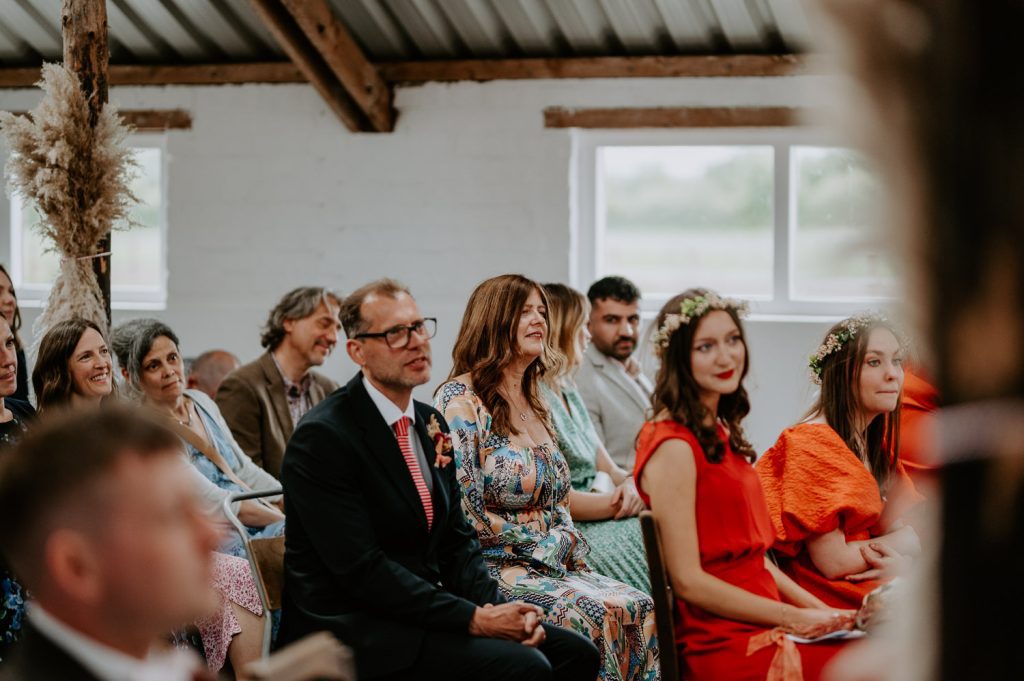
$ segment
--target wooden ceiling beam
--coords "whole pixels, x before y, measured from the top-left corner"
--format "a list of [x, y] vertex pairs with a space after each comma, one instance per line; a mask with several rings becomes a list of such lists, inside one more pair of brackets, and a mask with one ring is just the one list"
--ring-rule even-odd
[[754, 78], [790, 76], [808, 72], [808, 62], [800, 55], [775, 55], [681, 56], [551, 58], [450, 60], [391, 62], [378, 63], [379, 72], [387, 81], [399, 83], [474, 81], [485, 81], [509, 79], [625, 78], [655, 78], [666, 77], [689, 78], [726, 77], [750, 77]]
[[[309, 81], [293, 62], [267, 62], [259, 63], [181, 65], [110, 65], [108, 73], [108, 84], [114, 86], [217, 85], [255, 83], [305, 83]], [[0, 88], [32, 88], [40, 79], [41, 69], [34, 67], [26, 68], [0, 68]]]
[[296, 24], [370, 122], [375, 131], [388, 132], [394, 129], [395, 113], [392, 104], [392, 91], [390, 85], [381, 78], [375, 65], [370, 62], [362, 50], [325, 0], [278, 0], [290, 14]]
[[281, 0], [250, 0], [250, 4], [274, 38], [311, 84], [320, 94], [328, 105], [349, 129], [355, 132], [375, 130], [370, 121], [325, 60], [323, 56], [309, 40]]
[[[665, 77], [688, 78], [719, 77], [782, 77], [816, 72], [805, 58], [795, 55], [744, 55], [738, 56], [632, 57], [605, 57], [553, 59], [473, 60], [376, 63], [376, 69], [383, 83], [405, 83], [502, 80], [500, 79]], [[259, 83], [302, 83], [310, 81], [303, 69], [294, 62], [258, 62], [252, 63], [180, 65], [110, 65], [108, 82], [113, 86], [182, 85], [213, 85]], [[0, 67], [0, 88], [31, 88], [40, 78], [40, 68]], [[365, 81], [371, 85], [372, 95], [362, 96], [370, 110], [381, 109], [380, 82], [366, 76], [365, 65], [355, 67], [351, 82]]]
[[[126, 124], [134, 127], [137, 132], [160, 132], [168, 130], [186, 130], [191, 129], [193, 120], [190, 112], [182, 109], [119, 109], [118, 114]], [[14, 115], [19, 116], [28, 114], [24, 111], [9, 111]]]
[[719, 128], [742, 127], [785, 127], [794, 126], [807, 119], [810, 112], [803, 109], [787, 107], [667, 107], [645, 108], [598, 108], [578, 109], [551, 107], [544, 110], [545, 128], [635, 129], [640, 128]]

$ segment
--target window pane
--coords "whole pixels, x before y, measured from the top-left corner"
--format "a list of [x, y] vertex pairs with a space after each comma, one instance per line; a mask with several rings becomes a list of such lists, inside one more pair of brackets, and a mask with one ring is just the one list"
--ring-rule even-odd
[[[131, 211], [139, 226], [127, 231], [115, 231], [112, 236], [112, 253], [111, 272], [113, 289], [140, 289], [161, 290], [164, 283], [162, 279], [163, 246], [161, 234], [161, 222], [163, 209], [161, 152], [160, 148], [140, 147], [132, 151], [140, 168], [130, 187], [140, 201]], [[35, 208], [30, 206], [21, 206], [22, 214], [21, 229], [22, 284], [47, 286], [53, 283], [59, 271], [59, 257], [57, 253], [45, 250], [51, 246], [35, 229], [40, 217]]]
[[896, 278], [890, 254], [883, 251], [875, 228], [880, 197], [880, 186], [870, 167], [862, 157], [848, 149], [816, 147], [793, 147], [796, 208], [794, 224], [792, 285], [794, 298], [806, 300], [877, 297], [890, 297], [896, 295]]
[[600, 244], [598, 268], [600, 275], [619, 274], [632, 279], [647, 296], [671, 295], [692, 286], [706, 286], [725, 294], [770, 298], [773, 291], [773, 149], [769, 146], [663, 146], [655, 147], [603, 147], [598, 150], [599, 218], [604, 220], [603, 240]]

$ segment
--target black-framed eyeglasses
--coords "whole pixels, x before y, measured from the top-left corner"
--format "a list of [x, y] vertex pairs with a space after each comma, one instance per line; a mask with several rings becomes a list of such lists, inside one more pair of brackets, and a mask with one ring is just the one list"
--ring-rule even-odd
[[436, 334], [437, 328], [437, 318], [425, 318], [410, 325], [399, 325], [382, 332], [372, 333], [360, 333], [355, 335], [354, 339], [375, 338], [382, 338], [391, 349], [401, 349], [406, 348], [413, 332], [425, 340], [433, 338]]

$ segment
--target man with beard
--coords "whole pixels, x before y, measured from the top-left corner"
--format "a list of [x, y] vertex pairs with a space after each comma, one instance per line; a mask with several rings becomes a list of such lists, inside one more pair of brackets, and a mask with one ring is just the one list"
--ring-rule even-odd
[[638, 343], [640, 320], [639, 306], [640, 292], [632, 282], [622, 277], [610, 276], [599, 280], [590, 287], [587, 294], [591, 307], [588, 328], [592, 340], [576, 377], [577, 386], [603, 443], [615, 463], [627, 470], [632, 471], [635, 457], [635, 439], [645, 419], [653, 389], [652, 383], [640, 370], [639, 364], [632, 356]]
[[477, 536], [463, 514], [453, 450], [445, 418], [431, 406], [412, 400], [412, 389], [429, 381], [431, 367], [430, 340], [436, 332], [436, 319], [423, 317], [407, 288], [387, 278], [361, 287], [343, 302], [340, 316], [347, 338], [346, 350], [361, 372], [309, 412], [289, 441], [281, 471], [288, 517], [281, 638], [285, 643], [315, 631], [328, 630], [354, 649], [359, 679], [445, 678], [452, 680], [592, 680], [597, 677], [598, 652], [588, 639], [567, 630], [540, 624], [537, 606], [505, 602], [483, 561]]
[[288, 440], [301, 418], [327, 395], [337, 389], [337, 383], [312, 369], [323, 365], [335, 347], [341, 326], [338, 317], [340, 296], [322, 287], [301, 287], [288, 292], [271, 311], [261, 336], [261, 344], [267, 351], [257, 359], [234, 371], [225, 378], [217, 390], [216, 402], [236, 441], [250, 458], [274, 477], [279, 476], [282, 457]]

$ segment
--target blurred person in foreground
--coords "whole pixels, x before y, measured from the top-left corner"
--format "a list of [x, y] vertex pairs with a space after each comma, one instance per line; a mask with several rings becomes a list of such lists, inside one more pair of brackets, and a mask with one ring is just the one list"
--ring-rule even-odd
[[939, 548], [924, 573], [911, 583], [908, 603], [887, 637], [876, 637], [875, 650], [854, 652], [835, 673], [835, 679], [992, 680], [1019, 678], [1024, 664], [1024, 626], [1018, 614], [1024, 602], [1019, 584], [1024, 562], [1024, 360], [1024, 197], [1018, 186], [1024, 166], [1024, 81], [1017, 71], [1024, 2], [1015, 1], [925, 0], [830, 0], [825, 4], [846, 51], [844, 57], [867, 102], [858, 132], [878, 161], [893, 202], [889, 223], [903, 226], [912, 269], [912, 298], [921, 317], [921, 338], [931, 346], [925, 365], [941, 398], [942, 412], [938, 418], [941, 508], [936, 528]]
[[0, 548], [34, 596], [23, 640], [0, 673], [2, 681], [145, 679], [210, 679], [196, 655], [162, 646], [167, 632], [212, 610], [218, 602], [211, 584], [217, 533], [201, 510], [187, 466], [180, 456], [178, 439], [164, 429], [130, 411], [113, 406], [106, 410], [63, 414], [44, 422], [0, 461], [0, 514], [22, 521], [8, 525], [0, 538]]

